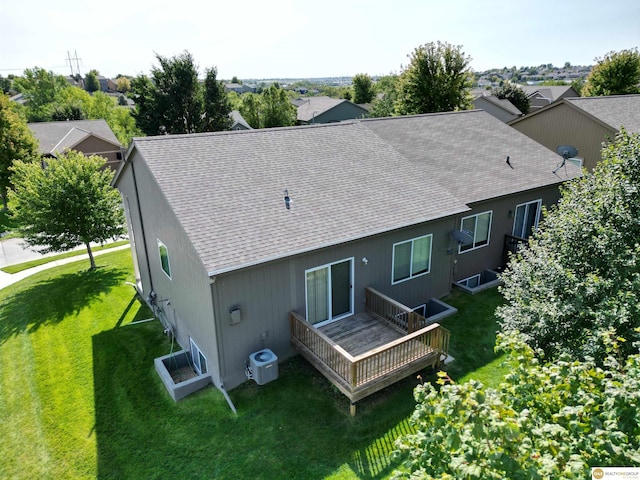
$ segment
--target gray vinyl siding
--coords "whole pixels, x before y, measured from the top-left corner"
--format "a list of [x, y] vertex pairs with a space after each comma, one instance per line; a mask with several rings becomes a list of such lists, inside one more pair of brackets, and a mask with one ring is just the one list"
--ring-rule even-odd
[[516, 207], [521, 204], [541, 199], [543, 206], [549, 207], [557, 202], [560, 197], [558, 185], [546, 188], [533, 190], [514, 195], [472, 205], [472, 211], [457, 217], [456, 228], [460, 229], [462, 218], [487, 211], [493, 211], [492, 218], [489, 244], [479, 248], [460, 253], [456, 253], [456, 257], [453, 268], [453, 280], [457, 281], [479, 273], [486, 269], [495, 269], [503, 264], [505, 235], [512, 235]]
[[[217, 276], [212, 287], [214, 293], [216, 317], [219, 321], [220, 341], [224, 384], [228, 388], [233, 388], [246, 380], [245, 367], [250, 353], [265, 348], [271, 348], [281, 361], [295, 354], [291, 346], [288, 313], [293, 309], [305, 317], [305, 270], [353, 257], [354, 275], [354, 313], [361, 312], [365, 307], [365, 288], [369, 286], [411, 307], [425, 303], [430, 297], [441, 297], [449, 293], [451, 282], [451, 231], [454, 227], [455, 219], [451, 218], [376, 236], [250, 268]], [[393, 244], [427, 234], [433, 234], [430, 273], [391, 286]], [[239, 324], [231, 325], [229, 310], [240, 307], [242, 320]], [[366, 265], [361, 261], [364, 256], [368, 261]]]
[[356, 105], [347, 102], [343, 102], [327, 111], [317, 115], [310, 123], [329, 123], [352, 119], [363, 118], [367, 116], [368, 112], [362, 108]]
[[603, 124], [565, 104], [561, 103], [556, 106], [538, 114], [528, 116], [512, 124], [512, 127], [540, 143], [555, 152], [559, 145], [570, 145], [578, 148], [578, 156], [584, 159], [584, 167], [590, 172], [601, 159], [601, 153], [602, 143], [614, 138], [616, 133], [613, 129], [607, 127]]
[[[157, 299], [167, 321], [173, 326], [177, 340], [182, 348], [190, 349], [189, 337], [193, 339], [207, 359], [207, 370], [213, 377], [215, 382], [219, 385], [219, 368], [213, 305], [208, 275], [187, 236], [172, 211], [144, 163], [137, 161], [138, 153], [128, 159], [133, 164], [138, 192], [137, 197], [133, 184], [132, 165], [127, 165], [119, 178], [118, 186], [129, 201], [130, 211], [138, 261], [140, 266], [143, 288], [143, 296], [147, 299], [152, 287], [157, 295]], [[162, 269], [158, 248], [158, 238], [168, 248], [171, 278], [170, 280]], [[144, 224], [144, 240], [140, 226], [140, 221], [135, 200], [139, 198]], [[143, 240], [146, 244], [146, 253], [144, 248]]]

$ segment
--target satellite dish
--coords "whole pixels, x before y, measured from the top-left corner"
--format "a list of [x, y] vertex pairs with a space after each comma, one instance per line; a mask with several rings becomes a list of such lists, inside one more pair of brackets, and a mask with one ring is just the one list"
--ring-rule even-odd
[[556, 152], [563, 157], [561, 164], [551, 173], [556, 174], [558, 170], [565, 166], [568, 158], [572, 158], [578, 155], [578, 151], [575, 147], [568, 145], [561, 145], [557, 147]]
[[455, 241], [459, 244], [471, 244], [473, 241], [473, 233], [465, 230], [452, 230], [451, 234]]
[[578, 152], [578, 151], [575, 147], [568, 145], [561, 145], [557, 147], [556, 152], [564, 158], [562, 159], [572, 158], [577, 156]]

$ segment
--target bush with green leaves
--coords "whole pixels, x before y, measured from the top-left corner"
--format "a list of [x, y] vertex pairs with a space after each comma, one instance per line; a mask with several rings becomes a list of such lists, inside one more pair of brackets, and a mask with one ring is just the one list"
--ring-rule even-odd
[[520, 331], [527, 343], [535, 349], [541, 349], [550, 361], [565, 353], [576, 359], [594, 358], [600, 365], [606, 356], [606, 339], [625, 338], [620, 347], [622, 356], [635, 352], [634, 342], [640, 339], [636, 329], [640, 324], [640, 136], [622, 131], [612, 143], [603, 149], [603, 161], [591, 173], [563, 187], [562, 197], [556, 207], [551, 208], [529, 245], [512, 258], [502, 278], [504, 285], [501, 290], [507, 302], [497, 310], [502, 331]]
[[500, 335], [498, 341], [499, 348], [507, 352], [506, 360], [512, 369], [497, 389], [486, 388], [476, 380], [456, 385], [442, 372], [440, 382], [443, 386], [439, 389], [427, 382], [415, 388], [416, 408], [410, 420], [416, 432], [405, 435], [396, 441], [397, 455], [405, 460], [401, 469], [395, 472], [395, 478], [446, 479], [523, 479], [587, 479], [592, 466], [640, 466], [640, 355], [634, 353], [621, 362], [614, 353], [615, 345], [609, 344], [611, 354], [601, 368], [592, 361], [576, 361], [565, 354], [552, 363], [542, 364], [534, 351], [515, 335]]

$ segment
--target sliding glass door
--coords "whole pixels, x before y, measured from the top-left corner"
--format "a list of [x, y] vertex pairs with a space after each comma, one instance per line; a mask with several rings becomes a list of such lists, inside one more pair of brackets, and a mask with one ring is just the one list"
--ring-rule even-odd
[[319, 326], [344, 317], [353, 314], [353, 258], [310, 269], [305, 272], [306, 282], [306, 318], [309, 323]]

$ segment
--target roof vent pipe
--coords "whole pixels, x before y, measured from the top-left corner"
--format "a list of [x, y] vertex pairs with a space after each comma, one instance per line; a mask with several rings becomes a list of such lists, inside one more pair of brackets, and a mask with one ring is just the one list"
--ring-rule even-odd
[[285, 189], [284, 194], [284, 199], [286, 207], [289, 211], [290, 207], [291, 200], [288, 193], [288, 189]]

